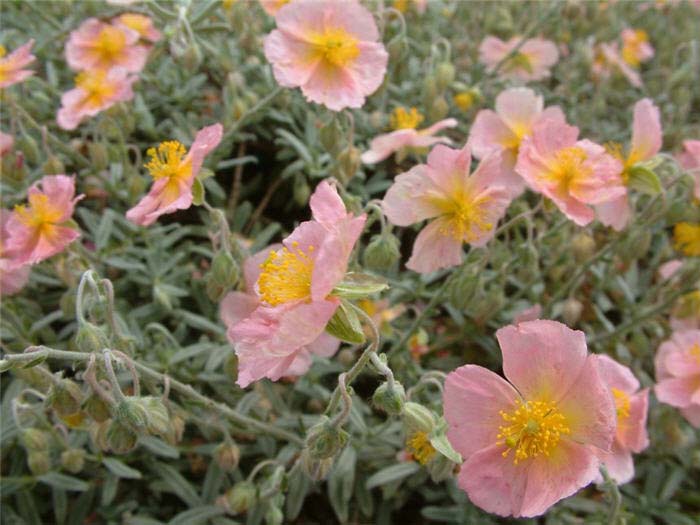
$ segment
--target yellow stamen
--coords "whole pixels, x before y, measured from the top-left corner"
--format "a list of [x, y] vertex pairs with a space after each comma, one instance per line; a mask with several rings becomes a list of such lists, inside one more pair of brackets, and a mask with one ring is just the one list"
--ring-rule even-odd
[[322, 33], [313, 33], [309, 35], [308, 40], [313, 44], [313, 50], [310, 58], [313, 60], [320, 58], [329, 66], [340, 67], [346, 66], [351, 63], [359, 56], [360, 52], [358, 45], [358, 40], [342, 28], [337, 28], [333, 29], [327, 29]]
[[567, 195], [570, 191], [572, 187], [584, 181], [591, 173], [591, 168], [583, 163], [587, 160], [587, 156], [584, 150], [576, 146], [572, 146], [559, 151], [554, 158], [554, 164], [548, 176], [550, 180], [557, 183], [557, 191], [562, 195]]
[[120, 22], [129, 28], [139, 33], [142, 37], [146, 35], [149, 29], [150, 25], [150, 18], [144, 15], [133, 13], [125, 13], [119, 17]]
[[464, 91], [456, 94], [453, 98], [454, 103], [460, 110], [464, 111], [468, 111], [473, 105], [475, 97], [472, 92], [468, 91]]
[[565, 417], [558, 409], [555, 404], [544, 401], [532, 401], [522, 402], [516, 399], [516, 408], [510, 413], [501, 410], [500, 414], [506, 424], [499, 427], [499, 434], [495, 437], [498, 439], [497, 443], [509, 447], [502, 453], [503, 457], [507, 457], [511, 450], [515, 450], [513, 461], [516, 466], [520, 461], [542, 455], [549, 456], [556, 448], [562, 435], [571, 434]]
[[85, 97], [83, 100], [82, 105], [88, 108], [92, 109], [100, 107], [109, 99], [114, 96], [116, 90], [115, 86], [106, 81], [106, 72], [98, 70], [92, 71], [85, 71], [78, 74], [75, 78], [76, 86], [85, 92]]
[[636, 30], [632, 32], [630, 37], [624, 39], [624, 42], [621, 54], [624, 61], [633, 67], [639, 67], [640, 63], [641, 63], [640, 58], [641, 47], [648, 42], [649, 38], [646, 32], [642, 30]]
[[118, 28], [108, 25], [101, 30], [92, 46], [98, 56], [102, 66], [112, 65], [116, 64], [118, 60], [123, 53], [127, 45], [125, 33]]
[[433, 198], [433, 204], [443, 212], [442, 219], [444, 225], [441, 232], [463, 242], [471, 242], [475, 240], [482, 234], [489, 231], [494, 227], [493, 223], [487, 221], [485, 208], [490, 199], [484, 196], [474, 197], [471, 192], [459, 189], [455, 191], [447, 198], [442, 196]]
[[678, 250], [689, 256], [700, 256], [700, 224], [694, 224], [686, 222], [675, 224], [674, 229], [674, 247]]
[[533, 66], [531, 57], [521, 52], [517, 52], [504, 63], [504, 71], [511, 71], [519, 69], [523, 70], [529, 73], [533, 73]]
[[412, 107], [408, 110], [403, 107], [396, 107], [392, 113], [390, 119], [390, 124], [394, 130], [405, 129], [415, 129], [424, 119], [423, 115], [414, 107]]
[[41, 231], [58, 223], [64, 214], [63, 210], [54, 203], [49, 200], [48, 196], [42, 193], [32, 193], [28, 196], [29, 206], [19, 205], [15, 206], [15, 212], [22, 223], [27, 226]]
[[614, 387], [611, 390], [614, 397], [617, 414], [617, 419], [619, 423], [621, 419], [622, 420], [629, 418], [630, 404], [630, 399], [629, 395], [625, 392]]
[[314, 246], [308, 246], [305, 252], [300, 249], [298, 243], [294, 242], [291, 250], [284, 248], [280, 252], [272, 251], [264, 263], [260, 265], [262, 271], [257, 282], [258, 290], [261, 300], [272, 306], [300, 300], [309, 300], [311, 292], [311, 280], [314, 264], [311, 254], [314, 250]]
[[416, 431], [406, 442], [406, 447], [413, 457], [422, 465], [427, 464], [435, 454], [435, 449], [431, 444], [427, 433], [423, 431]]
[[159, 144], [157, 148], [148, 148], [147, 153], [151, 158], [144, 166], [150, 173], [154, 179], [166, 178], [183, 180], [189, 176], [191, 171], [191, 160], [182, 161], [186, 154], [186, 149], [179, 141], [166, 141]]
[[695, 360], [699, 365], [700, 363], [700, 345], [696, 343], [688, 350], [688, 352], [690, 357]]

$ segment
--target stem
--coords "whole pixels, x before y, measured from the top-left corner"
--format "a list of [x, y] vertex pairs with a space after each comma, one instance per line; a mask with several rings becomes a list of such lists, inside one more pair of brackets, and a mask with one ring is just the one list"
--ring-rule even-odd
[[[171, 389], [183, 396], [202, 404], [213, 411], [241, 426], [285, 440], [299, 446], [303, 445], [303, 439], [285, 430], [240, 414], [226, 405], [215, 401], [199, 393], [191, 386], [170, 378]], [[48, 359], [61, 359], [76, 362], [90, 361], [91, 355], [94, 360], [94, 354], [59, 350], [41, 346], [39, 347], [30, 347], [28, 352], [21, 354], [6, 354], [3, 358], [12, 361], [29, 361], [36, 357], [35, 351], [45, 351]], [[147, 366], [135, 361], [134, 365], [136, 369], [142, 376], [158, 382], [165, 382], [165, 375], [154, 370]]]
[[121, 389], [113, 367], [112, 362], [113, 356], [110, 355], [110, 351], [107, 349], [103, 349], [103, 355], [104, 361], [107, 374], [109, 380], [116, 400], [119, 403], [123, 402], [126, 399]]
[[[338, 378], [338, 382], [337, 391], [340, 393], [342, 401], [342, 407], [340, 412], [330, 421], [330, 425], [334, 427], [340, 427], [347, 421], [352, 405], [352, 400], [347, 390], [347, 385], [346, 381], [347, 373], [341, 373]], [[369, 355], [377, 355], [373, 353]]]
[[604, 464], [601, 464], [600, 470], [604, 480], [604, 486], [606, 489], [607, 494], [611, 500], [611, 506], [607, 521], [608, 525], [620, 525], [620, 513], [622, 506], [622, 498], [617, 485], [612, 478], [610, 478], [608, 471]]
[[109, 406], [114, 407], [116, 403], [106, 390], [100, 385], [96, 377], [95, 369], [96, 363], [96, 359], [95, 354], [90, 354], [88, 364], [86, 370], [83, 375], [83, 378], [97, 395], [106, 402]]

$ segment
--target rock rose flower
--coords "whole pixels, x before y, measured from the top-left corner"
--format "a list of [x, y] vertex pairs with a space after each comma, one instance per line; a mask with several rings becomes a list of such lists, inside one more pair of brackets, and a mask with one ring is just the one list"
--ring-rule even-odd
[[[313, 220], [301, 223], [283, 242], [283, 248], [270, 251], [265, 260], [260, 264], [256, 282], [252, 283], [253, 274], [248, 277], [246, 298], [225, 299], [223, 315], [237, 324], [229, 324], [228, 336], [238, 356], [239, 374], [237, 382], [242, 388], [264, 377], [277, 380], [284, 375], [296, 372], [293, 365], [307, 366], [309, 354], [331, 355], [337, 347], [337, 342], [325, 335], [325, 328], [341, 302], [330, 293], [344, 277], [351, 252], [364, 227], [366, 215], [354, 216], [348, 212], [334, 187], [324, 181], [319, 184], [310, 199]], [[235, 299], [241, 299], [241, 303], [233, 306]], [[239, 321], [245, 312], [246, 317]]]
[[[660, 151], [662, 143], [662, 133], [659, 110], [650, 99], [645, 98], [637, 102], [634, 107], [631, 144], [628, 153], [624, 156], [620, 145], [614, 144], [607, 149], [623, 164], [622, 179], [624, 183], [628, 183], [631, 169], [638, 163], [649, 160]], [[627, 224], [631, 216], [631, 212], [627, 192], [616, 199], [596, 206], [599, 220], [604, 224], [612, 227], [617, 231], [622, 230]]]
[[700, 199], [700, 140], [687, 140], [683, 142], [684, 150], [678, 157], [679, 162], [684, 169], [691, 171], [695, 181], [694, 195], [696, 199]]
[[85, 71], [78, 74], [75, 79], [76, 87], [63, 94], [61, 98], [62, 105], [57, 114], [57, 122], [60, 127], [66, 130], [73, 130], [86, 118], [92, 117], [119, 102], [131, 100], [134, 96], [132, 85], [138, 78], [134, 75], [129, 75], [127, 71], [121, 68], [114, 68], [106, 72], [101, 70]]
[[147, 152], [150, 157], [150, 161], [144, 165], [154, 180], [151, 190], [136, 206], [127, 211], [126, 217], [133, 222], [146, 227], [156, 221], [159, 216], [191, 207], [193, 197], [192, 190], [193, 183], [201, 168], [204, 159], [221, 141], [223, 134], [223, 126], [218, 123], [202, 129], [198, 132], [189, 151], [178, 141], [169, 141], [163, 142], [156, 148], [150, 148]]
[[669, 340], [665, 341], [660, 347], [655, 358], [655, 364], [657, 384], [654, 389], [656, 396], [660, 402], [679, 408], [682, 415], [695, 427], [700, 428], [700, 329], [674, 332]]
[[503, 370], [507, 381], [488, 369], [474, 365], [461, 366], [447, 376], [444, 393], [444, 414], [449, 426], [447, 436], [453, 447], [464, 459], [457, 482], [474, 504], [489, 512], [503, 516], [530, 517], [541, 515], [556, 502], [573, 494], [596, 478], [599, 464], [596, 451], [609, 451], [615, 434], [615, 409], [612, 398], [601, 377], [596, 356], [588, 354], [584, 334], [555, 321], [536, 320], [502, 328], [496, 334], [503, 357]]
[[35, 60], [35, 56], [31, 54], [31, 49], [34, 43], [34, 39], [29, 41], [6, 56], [5, 47], [0, 46], [0, 88], [4, 88], [23, 81], [34, 73], [32, 70], [23, 69]]
[[[551, 41], [540, 38], [533, 38], [525, 41], [523, 45], [519, 47], [518, 51], [501, 66], [499, 74], [505, 78], [513, 78], [528, 81], [540, 80], [550, 76], [550, 68], [556, 64], [559, 58], [559, 53], [556, 45]], [[482, 42], [479, 48], [479, 59], [487, 68], [488, 72], [493, 72], [498, 64], [510, 54], [520, 43], [521, 37], [516, 36], [506, 41], [493, 36], [488, 36]]]
[[28, 280], [30, 271], [30, 265], [15, 266], [11, 258], [6, 257], [5, 242], [9, 235], [6, 225], [11, 215], [9, 211], [0, 208], [0, 296], [14, 294], [20, 291], [24, 287]]
[[275, 15], [277, 26], [264, 40], [264, 53], [272, 65], [274, 75], [279, 84], [285, 87], [300, 87], [307, 100], [321, 104], [336, 112], [346, 108], [360, 108], [364, 103], [366, 97], [378, 89], [385, 75], [388, 58], [388, 54], [379, 39], [379, 33], [371, 13], [355, 0], [296, 0], [282, 7]]
[[617, 424], [615, 436], [610, 453], [598, 451], [598, 456], [605, 465], [610, 476], [619, 484], [625, 484], [634, 477], [634, 466], [632, 453], [639, 453], [649, 446], [649, 441], [646, 426], [648, 407], [648, 389], [640, 390], [640, 383], [634, 376], [629, 368], [618, 363], [606, 355], [599, 355], [598, 359], [600, 375], [612, 394], [615, 403]]
[[5, 256], [11, 260], [11, 267], [16, 268], [28, 264], [35, 264], [63, 251], [68, 245], [80, 236], [80, 232], [69, 224], [77, 202], [82, 199], [83, 195], [75, 196], [75, 177], [63, 175], [47, 175], [28, 190], [28, 205], [17, 205], [5, 225], [7, 236], [4, 246]]
[[382, 161], [394, 153], [407, 148], [426, 148], [438, 143], [452, 144], [452, 140], [447, 137], [434, 136], [437, 132], [447, 128], [457, 127], [458, 122], [452, 118], [442, 120], [426, 128], [418, 130], [417, 126], [422, 122], [423, 116], [414, 108], [407, 110], [402, 107], [397, 107], [392, 114], [391, 121], [394, 131], [375, 137], [370, 143], [370, 149], [362, 154], [361, 160], [366, 164], [373, 164]]
[[674, 248], [688, 256], [700, 256], [700, 223], [681, 222], [675, 225], [673, 234], [674, 240]]
[[107, 71], [115, 67], [120, 67], [131, 73], [139, 73], [145, 65], [148, 53], [148, 49], [144, 46], [138, 44], [140, 37], [139, 33], [123, 24], [112, 24], [102, 22], [95, 18], [91, 18], [84, 21], [79, 28], [71, 32], [65, 50], [66, 58], [70, 68], [77, 71], [90, 70], [102, 70]]
[[565, 122], [565, 117], [562, 111], [558, 106], [544, 107], [543, 98], [528, 88], [517, 87], [505, 90], [498, 95], [495, 102], [495, 111], [486, 109], [479, 111], [471, 128], [468, 142], [475, 157], [481, 159], [490, 153], [496, 151], [502, 152], [505, 172], [510, 172], [509, 186], [512, 190], [513, 197], [517, 197], [525, 188], [525, 183], [514, 171], [519, 149], [523, 138], [531, 134], [534, 125], [539, 119], [550, 118]]
[[591, 205], [600, 204], [614, 200], [626, 194], [626, 188], [621, 177], [622, 163], [606, 152], [605, 148], [588, 140], [577, 140], [579, 129], [557, 119], [546, 118], [539, 121], [533, 126], [532, 136], [526, 136], [522, 141], [515, 170], [533, 190], [541, 193], [552, 200], [566, 216], [580, 226], [587, 225], [596, 217]]
[[[278, 378], [285, 375], [292, 376], [303, 375], [310, 367], [313, 354], [325, 357], [333, 356], [338, 348], [340, 341], [323, 331], [316, 339], [298, 350], [290, 364], [286, 357], [263, 355], [239, 361], [238, 384], [244, 387], [261, 377]], [[234, 345], [236, 341], [233, 335], [237, 325], [250, 317], [257, 308], [264, 307], [256, 287], [257, 282], [262, 272], [262, 266], [269, 257], [271, 252], [276, 252], [284, 248], [281, 244], [273, 245], [245, 260], [243, 266], [243, 277], [246, 291], [236, 291], [228, 293], [221, 302], [220, 309], [220, 315], [227, 327], [227, 334], [230, 342]]]
[[149, 41], [153, 43], [161, 39], [162, 35], [154, 26], [152, 20], [147, 16], [136, 13], [125, 13], [118, 16], [114, 21], [115, 25], [120, 25], [125, 27], [132, 31], [137, 32], [142, 39]]
[[498, 222], [503, 216], [511, 200], [509, 191], [503, 180], [502, 156], [498, 153], [490, 155], [481, 162], [474, 173], [470, 175], [471, 154], [468, 144], [458, 151], [443, 145], [437, 145], [431, 151], [425, 164], [421, 164], [398, 176], [383, 198], [383, 209], [390, 221], [397, 226], [406, 226], [428, 219], [432, 219], [416, 238], [411, 256], [406, 266], [414, 271], [425, 273], [460, 264], [462, 260], [463, 244], [468, 243], [474, 246], [484, 246], [493, 236]]
[[624, 29], [621, 34], [623, 45], [621, 55], [623, 60], [633, 68], [638, 68], [643, 63], [654, 57], [654, 49], [649, 42], [648, 34], [642, 30]]
[[616, 70], [624, 76], [629, 81], [631, 85], [638, 88], [642, 87], [642, 79], [638, 72], [627, 63], [622, 57], [619, 50], [619, 46], [615, 42], [601, 43], [594, 50], [594, 56], [592, 66], [592, 71], [595, 77], [600, 78], [608, 78], [612, 72]]

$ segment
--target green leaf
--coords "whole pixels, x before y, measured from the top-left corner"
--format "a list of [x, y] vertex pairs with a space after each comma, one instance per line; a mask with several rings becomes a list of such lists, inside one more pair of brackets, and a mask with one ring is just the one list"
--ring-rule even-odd
[[375, 293], [381, 292], [389, 287], [386, 281], [372, 275], [360, 273], [348, 273], [345, 277], [333, 290], [330, 294], [349, 299], [357, 299], [366, 297]]
[[142, 476], [141, 472], [127, 465], [121, 461], [114, 458], [103, 458], [102, 462], [112, 473], [121, 478], [130, 479], [141, 479]]
[[657, 195], [663, 190], [657, 174], [643, 164], [637, 164], [628, 169], [629, 176], [628, 187], [649, 195]]
[[160, 439], [152, 436], [141, 436], [138, 443], [154, 454], [167, 458], [174, 459], [180, 458], [179, 450]]
[[303, 472], [301, 468], [295, 468], [291, 473], [288, 480], [288, 485], [289, 489], [286, 498], [286, 518], [293, 522], [299, 515], [306, 497], [312, 485], [312, 483], [308, 476]]
[[170, 488], [172, 492], [176, 495], [185, 503], [191, 507], [201, 506], [202, 502], [197, 492], [194, 488], [176, 469], [169, 465], [162, 463], [157, 463], [153, 465], [153, 469], [160, 478], [162, 482]]
[[414, 462], [406, 462], [393, 465], [380, 470], [368, 478], [366, 484], [367, 489], [371, 489], [377, 487], [401, 480], [418, 472], [421, 468], [419, 464]]
[[80, 492], [88, 490], [89, 484], [86, 482], [75, 477], [55, 472], [51, 472], [38, 477], [39, 480], [53, 487], [69, 491], [75, 491]]
[[169, 525], [197, 525], [206, 523], [209, 518], [224, 515], [226, 512], [224, 508], [212, 505], [206, 505], [197, 507], [181, 512], [168, 522]]
[[205, 189], [201, 179], [198, 177], [194, 179], [192, 188], [192, 192], [193, 196], [192, 203], [197, 206], [202, 205], [205, 199]]
[[341, 303], [333, 316], [329, 321], [326, 327], [326, 332], [340, 340], [355, 344], [360, 344], [364, 342], [366, 338], [359, 320], [352, 305], [348, 303], [345, 299], [341, 299]]
[[430, 443], [435, 449], [437, 451], [454, 463], [461, 463], [462, 459], [461, 455], [453, 449], [446, 436], [443, 432], [441, 434], [430, 437]]
[[357, 455], [353, 447], [348, 445], [340, 455], [329, 477], [328, 484], [328, 490], [330, 502], [340, 522], [343, 523], [347, 522], [349, 513], [349, 503], [353, 493]]

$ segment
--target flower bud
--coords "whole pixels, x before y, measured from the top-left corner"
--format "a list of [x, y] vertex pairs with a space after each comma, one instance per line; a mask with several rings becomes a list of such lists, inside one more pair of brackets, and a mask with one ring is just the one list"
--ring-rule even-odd
[[240, 456], [240, 450], [234, 441], [227, 440], [217, 446], [214, 452], [214, 458], [221, 469], [225, 472], [229, 472], [235, 470], [239, 464]]
[[145, 429], [148, 423], [149, 416], [145, 405], [140, 402], [140, 398], [132, 397], [128, 397], [120, 402], [115, 411], [115, 420], [119, 421], [128, 426], [134, 429]]
[[344, 184], [347, 184], [357, 171], [361, 163], [361, 153], [359, 149], [353, 146], [349, 146], [338, 154], [336, 164], [333, 171], [335, 176]]
[[74, 448], [63, 451], [60, 458], [62, 467], [67, 471], [71, 473], [76, 474], [82, 471], [84, 466], [86, 453], [83, 449]]
[[106, 435], [106, 445], [116, 454], [126, 454], [135, 448], [137, 444], [138, 436], [136, 432], [127, 424], [119, 420], [113, 420], [109, 425]]
[[281, 525], [284, 520], [284, 515], [282, 511], [279, 507], [275, 505], [271, 505], [268, 509], [265, 514], [265, 521], [266, 525]]
[[334, 115], [330, 120], [321, 127], [319, 131], [319, 140], [324, 149], [331, 154], [332, 157], [335, 157], [339, 154], [344, 143], [343, 131], [337, 118]]
[[564, 303], [562, 309], [562, 316], [564, 321], [566, 325], [571, 326], [575, 326], [579, 320], [583, 309], [582, 303], [574, 298], [568, 298]]
[[432, 121], [437, 121], [442, 119], [446, 117], [449, 111], [449, 105], [447, 101], [443, 96], [438, 96], [432, 103], [429, 114]]
[[111, 413], [109, 405], [101, 398], [95, 394], [93, 394], [87, 398], [83, 406], [83, 408], [90, 418], [99, 423], [103, 422], [111, 417]]
[[452, 284], [449, 288], [449, 301], [454, 307], [462, 310], [468, 306], [479, 285], [480, 281], [479, 269], [477, 265], [473, 264], [471, 265], [463, 266], [455, 277]]
[[293, 194], [295, 202], [300, 206], [306, 206], [308, 202], [311, 191], [308, 183], [305, 176], [300, 174], [297, 174], [294, 179], [293, 190]]
[[17, 140], [15, 147], [16, 150], [20, 150], [24, 155], [25, 157], [30, 163], [35, 165], [39, 163], [41, 157], [40, 150], [35, 140], [29, 134], [22, 134]]
[[341, 428], [338, 428], [331, 424], [328, 418], [324, 416], [319, 423], [315, 425], [308, 431], [306, 439], [306, 445], [313, 459], [324, 459], [332, 457], [346, 445], [348, 438], [348, 433]]
[[392, 417], [402, 413], [406, 399], [405, 391], [403, 386], [399, 382], [395, 381], [392, 389], [390, 389], [387, 382], [382, 383], [375, 391], [372, 398], [374, 404], [378, 409], [382, 410]]
[[425, 103], [424, 106], [429, 106], [438, 94], [436, 79], [431, 75], [427, 75], [424, 80], [423, 85], [423, 99]]
[[322, 459], [314, 459], [308, 449], [304, 448], [301, 454], [301, 465], [304, 472], [312, 481], [317, 482], [325, 479], [334, 463], [334, 459], [333, 457]]
[[75, 345], [79, 351], [88, 353], [102, 350], [109, 347], [109, 340], [105, 331], [100, 327], [89, 322], [81, 322], [75, 337]]
[[364, 251], [363, 256], [364, 265], [370, 270], [380, 273], [386, 272], [392, 270], [396, 265], [400, 257], [400, 244], [398, 239], [392, 234], [380, 234], [372, 237]]
[[596, 243], [592, 236], [586, 233], [579, 233], [574, 235], [571, 242], [572, 251], [577, 262], [581, 263], [587, 260], [595, 253], [596, 247]]
[[48, 450], [49, 444], [49, 434], [36, 428], [29, 428], [22, 431], [21, 439], [25, 449], [30, 453], [32, 452]]
[[107, 440], [107, 432], [111, 426], [112, 420], [108, 419], [100, 423], [95, 423], [89, 426], [88, 431], [91, 439], [95, 446], [102, 451], [109, 451], [109, 446]]
[[244, 513], [252, 507], [257, 501], [257, 488], [252, 482], [246, 481], [240, 481], [227, 491], [224, 497], [224, 505], [231, 514], [236, 515]]
[[455, 69], [454, 65], [448, 62], [442, 62], [437, 65], [435, 71], [435, 75], [436, 85], [437, 89], [441, 92], [450, 86], [454, 80], [455, 76]]
[[49, 175], [65, 173], [65, 166], [59, 158], [52, 154], [50, 154], [46, 162], [42, 165], [42, 170], [44, 174]]
[[43, 364], [32, 368], [13, 368], [13, 375], [20, 379], [32, 387], [42, 392], [48, 392], [52, 385], [51, 375]]
[[409, 433], [422, 432], [428, 434], [432, 431], [436, 424], [436, 419], [433, 413], [427, 408], [415, 402], [406, 402], [404, 406], [403, 417], [403, 421], [407, 428]]
[[99, 142], [89, 142], [88, 145], [88, 153], [92, 164], [92, 168], [100, 171], [104, 169], [108, 166], [109, 162], [109, 158], [108, 154], [107, 149], [103, 143]]
[[33, 475], [38, 476], [46, 474], [51, 469], [51, 460], [48, 451], [36, 451], [28, 454], [27, 463], [29, 469]]
[[65, 379], [56, 383], [52, 388], [49, 394], [49, 406], [60, 416], [66, 416], [78, 412], [81, 406], [83, 398], [83, 394], [79, 386], [73, 380]]
[[439, 483], [451, 477], [453, 474], [456, 464], [441, 454], [436, 453], [432, 461], [426, 464], [425, 466], [428, 471], [433, 482]]
[[211, 272], [211, 278], [219, 285], [228, 289], [236, 285], [240, 276], [240, 268], [238, 264], [229, 252], [222, 249], [217, 252], [212, 261]]
[[183, 415], [183, 411], [178, 408], [171, 411], [170, 425], [168, 433], [164, 437], [165, 441], [174, 446], [178, 444], [182, 439], [186, 425], [186, 421]]

